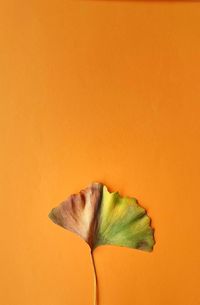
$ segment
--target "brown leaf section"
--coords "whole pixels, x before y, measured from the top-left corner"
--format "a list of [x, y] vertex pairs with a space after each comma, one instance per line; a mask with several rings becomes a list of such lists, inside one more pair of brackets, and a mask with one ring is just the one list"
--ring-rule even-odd
[[52, 209], [49, 215], [50, 219], [55, 223], [72, 232], [77, 234], [88, 243], [92, 250], [94, 241], [95, 234], [98, 218], [97, 216], [101, 201], [103, 186], [101, 183], [92, 183], [86, 188], [82, 190], [77, 194], [72, 194], [63, 202], [57, 207]]

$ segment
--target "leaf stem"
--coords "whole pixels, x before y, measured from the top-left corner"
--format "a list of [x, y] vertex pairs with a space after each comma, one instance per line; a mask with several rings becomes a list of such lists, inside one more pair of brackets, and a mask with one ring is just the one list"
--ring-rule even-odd
[[98, 305], [98, 286], [97, 273], [96, 269], [95, 262], [92, 250], [91, 252], [91, 258], [93, 267], [94, 281], [94, 300], [93, 304], [96, 305]]

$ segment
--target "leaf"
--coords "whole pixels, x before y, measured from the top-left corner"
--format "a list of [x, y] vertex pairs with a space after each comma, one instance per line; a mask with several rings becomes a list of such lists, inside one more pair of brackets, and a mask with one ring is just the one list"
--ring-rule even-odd
[[77, 194], [73, 194], [70, 196], [56, 208], [52, 209], [49, 215], [50, 219], [57, 224], [77, 234], [88, 243], [92, 250], [98, 246], [103, 245], [113, 245], [134, 248], [146, 251], [152, 251], [154, 243], [153, 230], [150, 225], [150, 220], [144, 208], [140, 207], [135, 198], [127, 197], [121, 197], [118, 192], [109, 192], [106, 186], [100, 183], [93, 183]]

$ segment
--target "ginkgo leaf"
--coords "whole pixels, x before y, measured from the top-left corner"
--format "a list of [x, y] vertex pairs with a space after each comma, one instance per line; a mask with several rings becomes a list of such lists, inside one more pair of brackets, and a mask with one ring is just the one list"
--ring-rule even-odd
[[127, 197], [121, 197], [118, 192], [109, 192], [106, 186], [100, 183], [93, 183], [86, 188], [82, 190], [77, 194], [73, 194], [69, 197], [57, 207], [52, 210], [49, 215], [50, 219], [57, 224], [77, 234], [89, 244], [91, 250], [101, 245], [113, 245], [133, 248], [148, 251], [152, 251], [154, 243], [153, 230], [150, 225], [150, 220], [144, 208], [140, 207], [135, 198]]
[[98, 286], [97, 275], [93, 253], [93, 249], [101, 245], [113, 245], [138, 249], [146, 251], [151, 251], [155, 242], [154, 241], [153, 230], [150, 224], [150, 220], [144, 208], [140, 207], [135, 198], [127, 197], [123, 197], [117, 192], [110, 193], [105, 185], [98, 183], [92, 183], [86, 188], [82, 190], [77, 194], [73, 194], [70, 196], [57, 207], [52, 209], [49, 215], [50, 219], [55, 223], [72, 232], [80, 236], [91, 248], [91, 255], [94, 272], [94, 305], [97, 305], [98, 301]]

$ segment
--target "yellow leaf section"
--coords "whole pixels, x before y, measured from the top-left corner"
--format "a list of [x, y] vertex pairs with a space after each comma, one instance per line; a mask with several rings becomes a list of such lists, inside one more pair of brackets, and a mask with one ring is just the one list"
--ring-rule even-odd
[[127, 197], [121, 197], [118, 192], [114, 192], [110, 193], [105, 185], [103, 187], [103, 191], [101, 205], [99, 213], [98, 225], [94, 247], [102, 245], [113, 245], [138, 249], [146, 251], [152, 251], [154, 243], [153, 230], [150, 225], [150, 219], [147, 214], [144, 208], [140, 207], [135, 198]]

